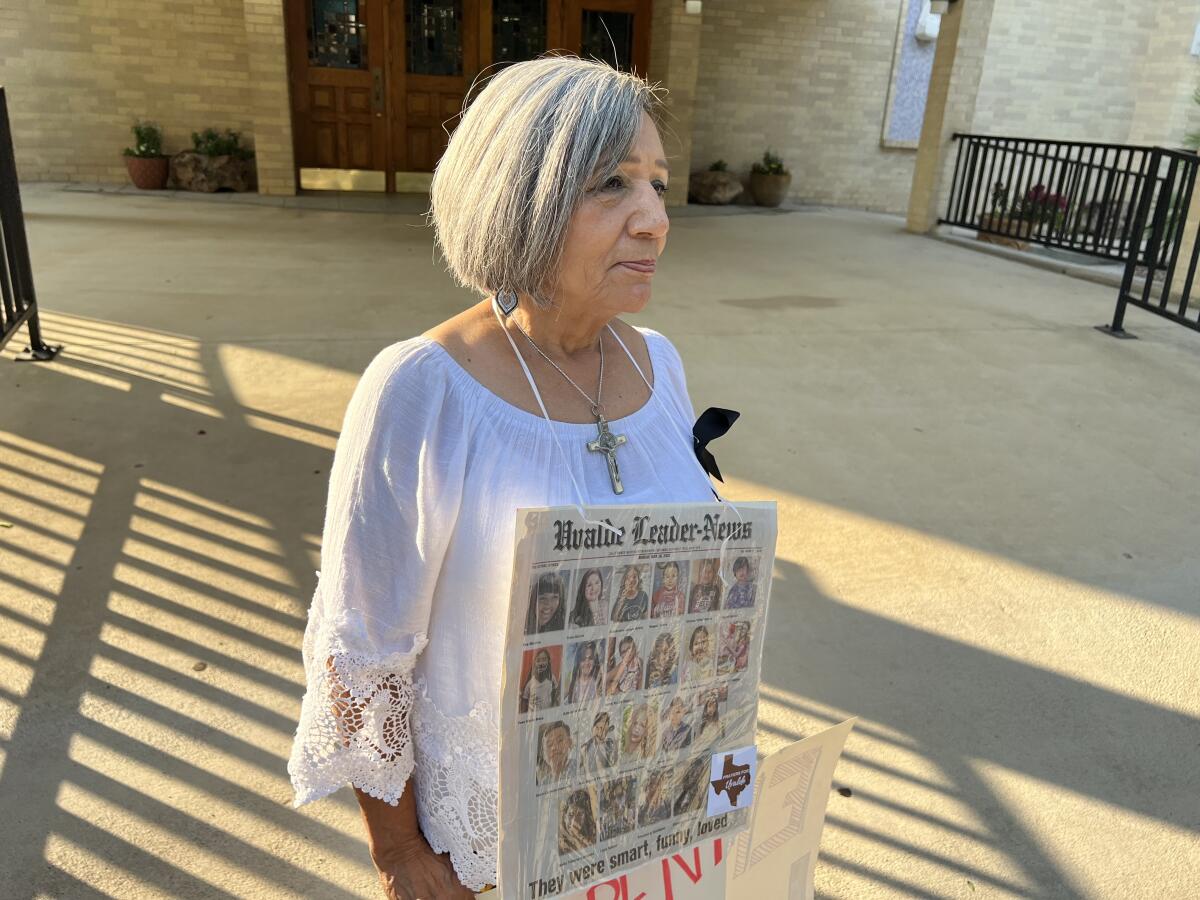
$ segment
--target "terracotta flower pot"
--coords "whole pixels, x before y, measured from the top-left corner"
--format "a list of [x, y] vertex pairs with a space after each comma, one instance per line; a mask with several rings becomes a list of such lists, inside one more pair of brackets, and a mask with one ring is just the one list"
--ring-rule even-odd
[[165, 188], [169, 171], [169, 158], [165, 156], [155, 157], [138, 157], [126, 155], [125, 159], [127, 170], [134, 185], [141, 190], [161, 190]]
[[758, 205], [773, 207], [779, 206], [786, 197], [792, 180], [791, 174], [770, 174], [751, 172], [750, 177], [750, 189]]

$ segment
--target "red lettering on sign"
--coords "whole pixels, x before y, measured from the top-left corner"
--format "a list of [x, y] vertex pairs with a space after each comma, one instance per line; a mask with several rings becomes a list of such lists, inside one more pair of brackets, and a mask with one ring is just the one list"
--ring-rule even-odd
[[[587, 900], [627, 900], [628, 894], [628, 884], [625, 875], [619, 878], [599, 883], [588, 889]], [[602, 895], [598, 893], [601, 888], [608, 888], [612, 893]]]
[[688, 866], [687, 862], [681, 854], [674, 854], [671, 858], [686, 874], [693, 884], [697, 883], [700, 879], [702, 875], [702, 866], [700, 854], [700, 846], [692, 848], [693, 860], [695, 868], [694, 872]]

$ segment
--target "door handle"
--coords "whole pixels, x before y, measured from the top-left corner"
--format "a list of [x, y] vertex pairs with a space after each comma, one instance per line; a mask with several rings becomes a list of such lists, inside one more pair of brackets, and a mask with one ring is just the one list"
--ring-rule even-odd
[[372, 90], [372, 110], [376, 116], [382, 116], [384, 112], [383, 67], [376, 67], [371, 69], [372, 79], [373, 83]]

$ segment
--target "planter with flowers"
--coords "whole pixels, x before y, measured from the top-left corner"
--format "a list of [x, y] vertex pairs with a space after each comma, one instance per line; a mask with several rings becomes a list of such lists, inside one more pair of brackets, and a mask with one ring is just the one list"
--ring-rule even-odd
[[771, 153], [769, 149], [763, 153], [762, 161], [753, 164], [750, 177], [750, 190], [759, 206], [778, 207], [786, 197], [791, 183], [791, 174], [785, 167], [781, 158]]
[[162, 152], [162, 130], [153, 123], [136, 122], [131, 129], [135, 137], [135, 146], [126, 148], [123, 152], [127, 170], [133, 184], [141, 190], [160, 190], [166, 187], [169, 170], [169, 160]]
[[1028, 249], [1030, 241], [1037, 232], [1046, 229], [1053, 231], [1060, 230], [1066, 222], [1069, 204], [1065, 196], [1051, 192], [1043, 183], [1031, 187], [1020, 200], [1010, 205], [1008, 188], [1002, 183], [996, 182], [991, 191], [992, 211], [980, 216], [977, 240], [1023, 250]]
[[202, 132], [192, 133], [194, 149], [176, 154], [170, 160], [171, 181], [173, 186], [186, 190], [202, 192], [232, 191], [241, 192], [257, 190], [254, 150], [241, 144], [240, 132], [230, 130], [221, 133], [209, 127]]

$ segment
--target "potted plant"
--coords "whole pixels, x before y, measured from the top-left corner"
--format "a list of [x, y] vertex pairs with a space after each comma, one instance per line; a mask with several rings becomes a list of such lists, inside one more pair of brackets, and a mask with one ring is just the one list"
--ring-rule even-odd
[[162, 132], [158, 125], [138, 121], [132, 126], [131, 130], [135, 137], [134, 147], [127, 147], [123, 152], [127, 170], [134, 185], [141, 190], [161, 190], [166, 186], [169, 168], [169, 159], [162, 154]]
[[753, 164], [750, 177], [750, 190], [759, 205], [773, 207], [779, 206], [787, 195], [791, 182], [791, 174], [785, 167], [781, 158], [771, 153], [769, 149], [763, 153], [762, 161]]
[[1008, 187], [998, 181], [991, 190], [992, 212], [981, 215], [976, 239], [1022, 250], [1028, 249], [1031, 236], [1044, 226], [1049, 225], [1051, 230], [1061, 229], [1067, 217], [1069, 204], [1066, 197], [1052, 192], [1042, 183], [1028, 189], [1022, 199], [1010, 206]]
[[242, 145], [240, 132], [228, 129], [221, 133], [211, 127], [199, 132], [192, 132], [193, 149], [176, 154], [170, 159], [171, 182], [181, 189], [204, 192], [227, 191], [252, 191], [256, 189], [256, 174], [253, 149]]
[[689, 198], [701, 204], [724, 205], [732, 202], [745, 190], [739, 178], [728, 170], [725, 160], [719, 159], [709, 165], [708, 170], [692, 172], [689, 177], [688, 190]]

